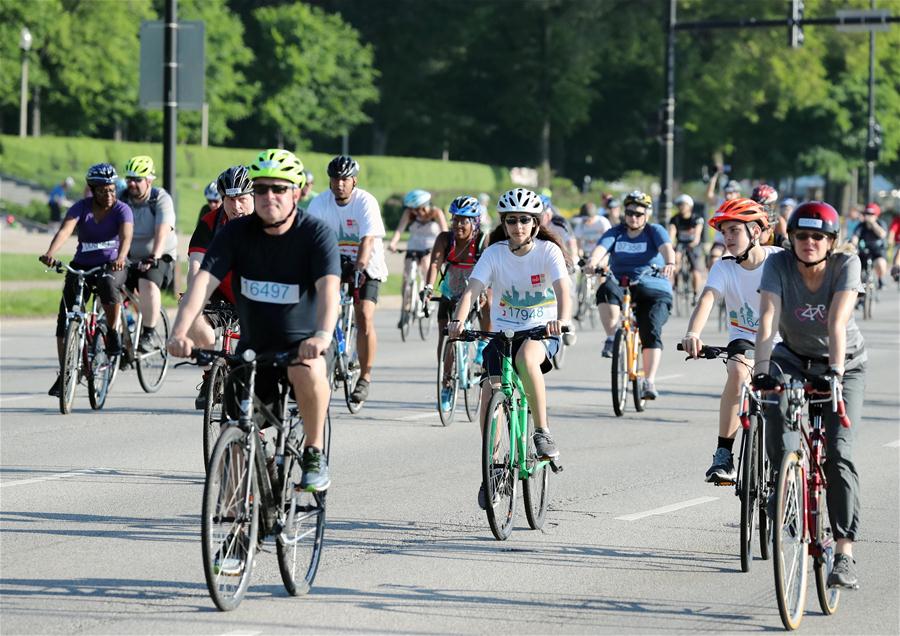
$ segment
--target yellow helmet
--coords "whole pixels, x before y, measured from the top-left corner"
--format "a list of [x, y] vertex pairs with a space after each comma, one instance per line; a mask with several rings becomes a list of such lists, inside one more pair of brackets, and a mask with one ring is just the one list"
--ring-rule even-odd
[[261, 152], [249, 167], [249, 179], [264, 177], [283, 179], [301, 187], [305, 184], [306, 179], [302, 162], [292, 152], [282, 149], [269, 149]]
[[151, 157], [143, 155], [133, 157], [126, 163], [125, 170], [125, 177], [151, 178], [156, 177], [154, 163]]

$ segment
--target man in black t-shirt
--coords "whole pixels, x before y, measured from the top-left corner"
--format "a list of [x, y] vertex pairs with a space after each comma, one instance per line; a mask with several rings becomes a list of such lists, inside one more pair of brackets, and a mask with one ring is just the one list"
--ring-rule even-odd
[[233, 220], [217, 232], [182, 302], [172, 329], [169, 350], [175, 356], [188, 357], [194, 344], [186, 333], [222, 279], [230, 270], [241, 326], [240, 351], [274, 352], [295, 349], [302, 365], [287, 367], [287, 373], [303, 420], [305, 437], [300, 488], [309, 491], [324, 491], [331, 485], [324, 452], [324, 426], [330, 395], [324, 353], [329, 349], [339, 308], [340, 261], [335, 233], [326, 225], [296, 208], [304, 178], [302, 162], [287, 150], [273, 149], [262, 152], [250, 168], [256, 214]]
[[[678, 211], [669, 219], [669, 233], [676, 250], [676, 276], [681, 267], [681, 258], [687, 258], [690, 265], [693, 290], [694, 303], [699, 292], [703, 287], [703, 277], [705, 270], [701, 245], [702, 234], [705, 223], [703, 216], [693, 212], [694, 201], [689, 195], [682, 194], [673, 201]], [[680, 283], [676, 280], [676, 284]]]

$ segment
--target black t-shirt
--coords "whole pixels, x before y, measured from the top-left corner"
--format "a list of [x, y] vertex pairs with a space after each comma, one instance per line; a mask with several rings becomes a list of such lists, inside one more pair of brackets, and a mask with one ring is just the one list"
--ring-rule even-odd
[[237, 303], [241, 332], [239, 351], [250, 348], [260, 352], [281, 351], [313, 335], [316, 329], [316, 281], [326, 275], [340, 276], [340, 262], [336, 236], [327, 225], [303, 212], [299, 212], [290, 231], [282, 235], [269, 235], [264, 232], [260, 218], [254, 214], [231, 221], [217, 232], [205, 255], [201, 268], [221, 280], [232, 271], [232, 287]]
[[676, 242], [681, 243], [691, 243], [694, 239], [695, 227], [703, 225], [704, 221], [702, 216], [693, 213], [688, 219], [679, 214], [675, 214], [670, 220], [669, 225], [675, 227], [676, 233]]

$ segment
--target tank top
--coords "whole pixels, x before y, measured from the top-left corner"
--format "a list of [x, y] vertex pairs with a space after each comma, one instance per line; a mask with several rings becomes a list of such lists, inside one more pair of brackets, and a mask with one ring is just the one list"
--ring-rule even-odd
[[446, 258], [446, 265], [440, 287], [442, 295], [455, 299], [460, 297], [465, 290], [473, 267], [480, 254], [484, 239], [484, 234], [480, 232], [465, 245], [453, 244]]
[[431, 251], [437, 237], [441, 230], [439, 225], [435, 220], [421, 222], [414, 218], [408, 227], [409, 231], [409, 239], [407, 245], [407, 250], [418, 251]]

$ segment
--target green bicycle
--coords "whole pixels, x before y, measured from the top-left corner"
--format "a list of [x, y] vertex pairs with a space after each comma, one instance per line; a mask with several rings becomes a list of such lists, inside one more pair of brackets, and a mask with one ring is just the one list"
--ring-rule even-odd
[[525, 331], [517, 332], [510, 330], [499, 332], [467, 330], [461, 333], [459, 340], [472, 342], [480, 338], [500, 338], [502, 352], [501, 387], [493, 389], [483, 423], [481, 464], [487, 516], [492, 533], [497, 540], [505, 540], [510, 536], [515, 518], [517, 482], [522, 480], [526, 517], [531, 529], [541, 529], [550, 500], [548, 467], [556, 474], [564, 469], [558, 461], [537, 457], [532, 439], [534, 424], [522, 382], [512, 366], [512, 343], [526, 339], [548, 339], [545, 326]]

